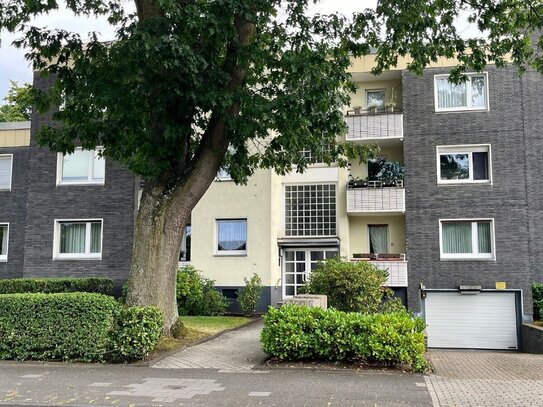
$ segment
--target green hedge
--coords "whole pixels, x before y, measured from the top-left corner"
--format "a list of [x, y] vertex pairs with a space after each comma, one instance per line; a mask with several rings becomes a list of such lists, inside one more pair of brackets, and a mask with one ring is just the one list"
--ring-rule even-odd
[[92, 293], [69, 293], [51, 294], [33, 293], [31, 294], [12, 294], [0, 295], [0, 359], [32, 360], [67, 360], [91, 362], [102, 362], [107, 360], [122, 361], [129, 361], [144, 357], [158, 342], [162, 326], [162, 315], [153, 308], [123, 309], [113, 297]]
[[261, 335], [264, 352], [282, 360], [305, 360], [310, 359], [336, 361], [358, 361], [391, 365], [409, 364], [416, 371], [426, 370], [427, 364], [424, 354], [425, 349], [424, 324], [421, 319], [413, 319], [409, 313], [375, 314], [347, 313], [333, 309], [312, 308], [293, 305], [285, 305], [278, 309], [270, 308], [268, 314], [264, 316], [265, 325]]
[[534, 320], [540, 320], [543, 316], [543, 284], [539, 283], [535, 283], [532, 285], [533, 305]]
[[106, 278], [91, 277], [89, 278], [28, 278], [6, 279], [0, 279], [0, 294], [31, 293], [56, 293], [79, 292], [99, 293], [100, 294], [111, 295], [113, 290], [113, 280]]

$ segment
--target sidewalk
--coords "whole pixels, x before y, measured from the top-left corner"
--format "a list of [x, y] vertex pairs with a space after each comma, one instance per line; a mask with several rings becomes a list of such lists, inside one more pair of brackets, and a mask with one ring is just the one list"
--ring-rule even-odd
[[203, 343], [180, 351], [175, 354], [162, 359], [150, 366], [154, 368], [177, 369], [216, 369], [222, 372], [245, 372], [250, 371], [257, 365], [266, 358], [266, 354], [262, 350], [260, 342], [260, 333], [263, 327], [263, 320], [223, 334], [212, 340]]

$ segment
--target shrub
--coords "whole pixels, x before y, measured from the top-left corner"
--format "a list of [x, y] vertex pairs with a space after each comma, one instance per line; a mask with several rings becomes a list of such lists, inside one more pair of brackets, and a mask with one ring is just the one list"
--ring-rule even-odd
[[53, 294], [31, 293], [29, 294], [12, 294], [0, 295], [0, 359], [32, 360], [68, 360], [90, 362], [102, 362], [106, 360], [123, 361], [130, 361], [142, 358], [157, 345], [162, 329], [162, 316], [157, 308], [147, 307], [121, 308], [114, 298], [100, 294], [90, 293], [63, 293]]
[[539, 283], [533, 283], [532, 287], [533, 303], [533, 307], [534, 319], [539, 320], [543, 317], [543, 284]]
[[401, 299], [397, 297], [387, 296], [387, 297], [381, 305], [381, 313], [397, 313], [408, 312]]
[[114, 323], [114, 317], [118, 307], [117, 302], [111, 297], [99, 294], [87, 293], [46, 294], [36, 293], [34, 294], [14, 294], [0, 295], [0, 359], [9, 359], [24, 360], [28, 359], [47, 360], [104, 361], [109, 344], [109, 335]]
[[31, 293], [56, 293], [79, 292], [99, 293], [100, 294], [111, 295], [113, 290], [113, 280], [106, 278], [91, 277], [89, 278], [27, 278], [5, 279], [0, 279], [0, 294]]
[[293, 305], [285, 305], [278, 309], [270, 308], [268, 314], [264, 316], [265, 325], [261, 334], [264, 352], [282, 360], [302, 360], [312, 359], [334, 361], [355, 361], [395, 365], [408, 364], [416, 371], [423, 371], [428, 367], [424, 357], [425, 343], [423, 332], [424, 324], [419, 318], [413, 319], [408, 313], [376, 314], [347, 313], [333, 309], [312, 308]]
[[238, 301], [242, 312], [247, 315], [253, 315], [257, 308], [262, 292], [262, 282], [261, 278], [258, 274], [254, 273], [251, 279], [244, 278], [245, 285], [246, 286], [239, 290], [238, 295]]
[[120, 309], [116, 314], [115, 323], [110, 335], [110, 339], [109, 360], [127, 362], [142, 359], [148, 355], [157, 345], [162, 333], [163, 321], [163, 317], [158, 307], [125, 307]]
[[353, 312], [373, 313], [378, 311], [386, 290], [382, 287], [387, 278], [387, 272], [376, 267], [368, 262], [347, 262], [336, 258], [328, 260], [311, 273], [307, 289], [309, 293], [328, 295], [328, 306], [347, 312]]
[[223, 314], [229, 303], [228, 300], [220, 293], [215, 288], [214, 281], [203, 277], [199, 271], [192, 266], [186, 266], [178, 270], [177, 277], [177, 300], [178, 310], [180, 315], [218, 315]]

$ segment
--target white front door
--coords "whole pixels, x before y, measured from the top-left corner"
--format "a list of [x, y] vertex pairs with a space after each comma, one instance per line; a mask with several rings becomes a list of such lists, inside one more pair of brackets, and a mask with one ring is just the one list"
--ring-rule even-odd
[[319, 261], [336, 257], [340, 254], [337, 248], [333, 248], [310, 249], [302, 248], [288, 249], [284, 249], [283, 256], [283, 297], [290, 297], [298, 294], [299, 288], [305, 284], [311, 271], [318, 267]]
[[424, 301], [424, 315], [427, 326], [428, 342], [428, 347], [443, 348], [507, 349], [517, 349], [517, 321], [516, 300], [514, 292], [482, 292], [478, 294], [468, 295], [457, 292], [435, 292], [427, 291]]

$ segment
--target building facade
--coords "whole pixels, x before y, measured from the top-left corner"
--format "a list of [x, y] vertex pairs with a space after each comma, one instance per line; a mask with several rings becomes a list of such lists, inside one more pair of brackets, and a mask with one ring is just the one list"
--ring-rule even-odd
[[[451, 61], [439, 60], [418, 77], [406, 71], [406, 61], [400, 61], [397, 68], [377, 77], [370, 74], [373, 56], [354, 61], [350, 71], [358, 88], [345, 112], [348, 129], [346, 142], [379, 145], [378, 157], [368, 163], [351, 162], [347, 169], [319, 164], [315, 152], [301, 151], [315, 162], [302, 174], [295, 172], [281, 177], [270, 170], [258, 170], [245, 186], [238, 186], [222, 172], [193, 211], [181, 248], [180, 265], [190, 263], [212, 279], [227, 297], [235, 298], [236, 292], [253, 273], [260, 274], [264, 287], [260, 310], [296, 294], [320, 260], [338, 256], [353, 261], [368, 261], [389, 272], [387, 283], [411, 310], [422, 315], [428, 324], [430, 346], [505, 349], [519, 348], [520, 322], [532, 319], [531, 282], [543, 280], [543, 226], [540, 221], [543, 210], [543, 186], [539, 178], [543, 165], [539, 158], [543, 149], [541, 92], [543, 81], [538, 73], [529, 72], [520, 78], [513, 68], [497, 69], [490, 64], [482, 73], [469, 73], [466, 83], [453, 85], [447, 81]], [[97, 152], [79, 150], [68, 156], [52, 153], [36, 145], [34, 134], [44, 124], [52, 124], [50, 116], [34, 115], [30, 125], [0, 125], [0, 277], [78, 276], [105, 276], [113, 278], [119, 287], [128, 276], [135, 218], [138, 202], [139, 180], [114, 162], [102, 160]], [[50, 80], [35, 76], [35, 86], [46, 88]]]

